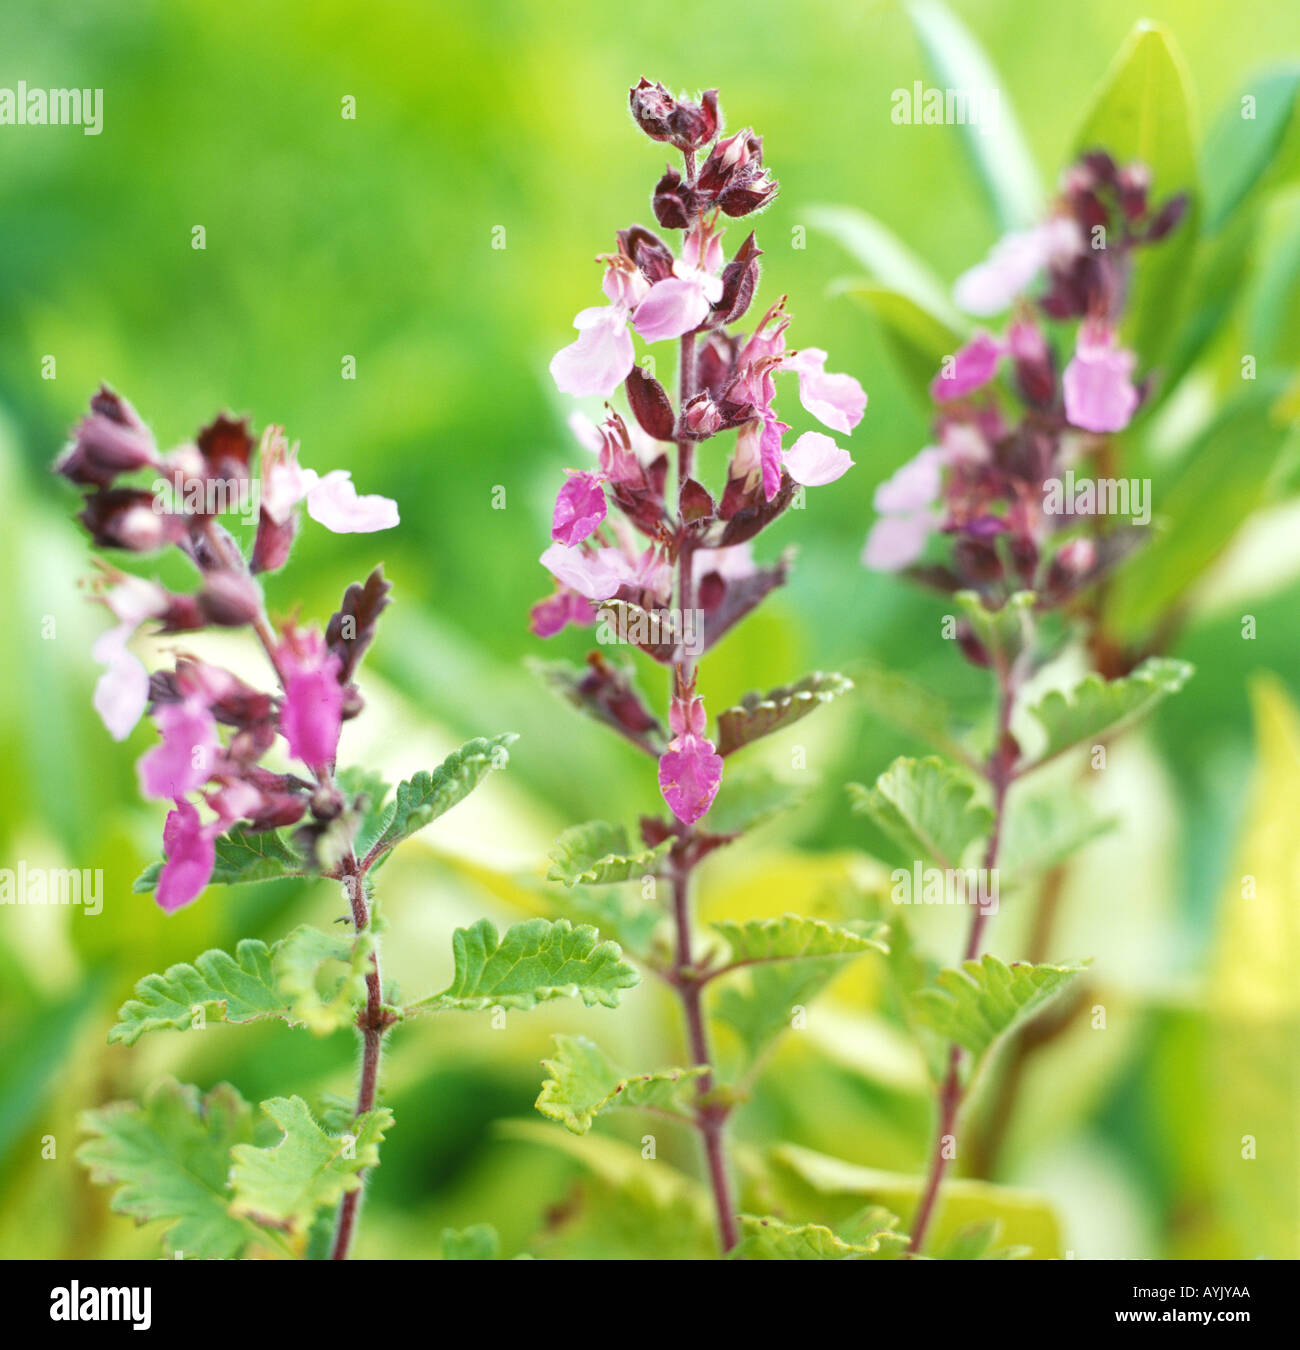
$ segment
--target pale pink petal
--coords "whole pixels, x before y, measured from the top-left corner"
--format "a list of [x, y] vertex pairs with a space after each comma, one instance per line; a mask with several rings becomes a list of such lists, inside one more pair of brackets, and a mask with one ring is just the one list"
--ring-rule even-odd
[[336, 470], [326, 474], [307, 492], [307, 512], [313, 519], [335, 533], [367, 533], [393, 528], [400, 523], [397, 502], [379, 495], [358, 496], [348, 470]]
[[201, 824], [197, 809], [185, 800], [177, 799], [164, 824], [163, 843], [166, 859], [160, 875], [156, 891], [157, 904], [167, 912], [172, 912], [194, 900], [209, 883], [215, 864], [215, 828]]
[[611, 598], [630, 577], [631, 565], [618, 549], [605, 548], [590, 552], [555, 542], [545, 551], [539, 560], [562, 584], [590, 600], [599, 601]]
[[580, 329], [580, 337], [551, 358], [550, 371], [560, 391], [577, 397], [598, 396], [607, 398], [622, 384], [634, 362], [634, 346], [626, 324], [626, 312], [618, 305], [583, 310], [575, 319], [574, 326]]
[[831, 429], [847, 435], [862, 420], [868, 399], [859, 382], [847, 374], [827, 373], [824, 368], [828, 353], [817, 348], [805, 348], [786, 360], [785, 367], [798, 373], [801, 404], [806, 410]]
[[1132, 352], [1114, 346], [1114, 334], [1101, 330], [1089, 330], [1086, 325], [1080, 328], [1075, 355], [1065, 369], [1062, 383], [1066, 418], [1072, 425], [1091, 432], [1102, 434], [1120, 431], [1128, 425], [1138, 405], [1139, 396], [1131, 378], [1136, 359]]
[[877, 571], [897, 571], [909, 565], [921, 556], [930, 533], [939, 522], [938, 515], [926, 512], [884, 516], [874, 524], [868, 536], [861, 560], [867, 568]]
[[581, 472], [572, 474], [558, 494], [554, 510], [551, 535], [553, 539], [569, 546], [576, 545], [593, 533], [606, 518], [607, 504], [601, 480], [594, 474]]
[[930, 506], [939, 495], [941, 488], [941, 472], [946, 456], [938, 447], [925, 447], [876, 488], [873, 503], [875, 510], [880, 513], [898, 513], [915, 511]]
[[691, 825], [710, 809], [722, 778], [723, 762], [708, 739], [693, 733], [675, 738], [659, 761], [659, 784], [665, 801], [676, 818], [684, 824]]
[[799, 437], [784, 457], [785, 468], [795, 482], [805, 486], [822, 486], [842, 477], [854, 463], [847, 451], [839, 447], [831, 436], [818, 432], [806, 432]]
[[212, 774], [219, 745], [215, 720], [206, 706], [197, 699], [187, 699], [180, 702], [159, 705], [153, 717], [163, 738], [162, 743], [142, 756], [137, 765], [142, 794], [153, 799], [177, 798], [203, 785]]
[[672, 276], [655, 283], [636, 310], [634, 322], [640, 336], [648, 342], [677, 338], [697, 328], [707, 316], [711, 305], [706, 286], [699, 275], [687, 277]]
[[995, 375], [998, 363], [1005, 351], [1004, 345], [988, 333], [981, 332], [977, 334], [955, 354], [951, 366], [945, 366], [930, 384], [930, 393], [935, 401], [941, 403], [963, 397], [987, 384]]
[[274, 460], [264, 467], [261, 480], [261, 507], [275, 524], [283, 525], [287, 523], [295, 507], [315, 489], [321, 480], [314, 470], [300, 466], [295, 459]]
[[115, 741], [123, 741], [138, 723], [146, 708], [149, 696], [149, 677], [146, 668], [125, 646], [133, 631], [131, 626], [123, 624], [102, 634], [92, 648], [92, 657], [106, 667], [96, 685], [93, 697], [93, 706]]

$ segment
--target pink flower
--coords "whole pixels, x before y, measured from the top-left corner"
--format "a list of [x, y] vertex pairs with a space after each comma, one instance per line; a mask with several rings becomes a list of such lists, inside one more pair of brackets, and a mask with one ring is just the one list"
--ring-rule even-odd
[[158, 881], [156, 899], [160, 907], [170, 913], [194, 900], [208, 884], [215, 866], [215, 839], [220, 830], [220, 825], [202, 825], [196, 807], [179, 797], [164, 823], [163, 842], [166, 859]]
[[678, 820], [689, 826], [709, 811], [721, 781], [723, 763], [714, 746], [704, 735], [705, 715], [702, 699], [694, 698], [688, 701], [675, 699], [670, 708], [670, 726], [675, 736], [659, 760], [659, 783], [664, 800]]
[[575, 318], [574, 325], [580, 332], [579, 338], [552, 358], [550, 370], [559, 391], [579, 397], [593, 396], [610, 397], [625, 379], [634, 362], [634, 348], [627, 326], [628, 314], [623, 308], [612, 306], [583, 309]]
[[800, 436], [784, 457], [785, 468], [795, 482], [805, 486], [822, 486], [842, 477], [854, 463], [847, 451], [840, 448], [830, 436], [817, 432], [807, 432]]
[[877, 487], [873, 503], [881, 518], [875, 522], [868, 536], [862, 557], [864, 566], [877, 571], [898, 571], [920, 558], [930, 534], [943, 519], [933, 506], [941, 492], [941, 470], [948, 456], [939, 447], [926, 447]]
[[635, 324], [640, 337], [650, 342], [677, 338], [699, 327], [722, 294], [722, 280], [699, 269], [686, 266], [679, 260], [674, 266], [675, 275], [656, 282], [636, 311]]
[[1116, 334], [1106, 326], [1085, 321], [1079, 328], [1075, 354], [1063, 374], [1063, 392], [1066, 417], [1072, 425], [1094, 433], [1119, 432], [1128, 425], [1138, 405], [1139, 396], [1131, 378], [1136, 361], [1134, 352], [1116, 347]]
[[562, 588], [533, 606], [530, 612], [530, 630], [537, 636], [543, 638], [552, 637], [569, 625], [589, 626], [594, 623], [593, 603], [571, 590]]
[[571, 476], [559, 492], [554, 509], [551, 535], [553, 539], [569, 546], [576, 545], [593, 533], [606, 518], [607, 506], [601, 478], [592, 473], [570, 471]]
[[325, 474], [307, 493], [307, 511], [313, 519], [335, 533], [369, 533], [396, 527], [400, 521], [397, 504], [392, 500], [379, 495], [359, 496], [347, 470], [335, 470]]
[[998, 364], [1006, 349], [1003, 343], [986, 332], [979, 332], [958, 351], [953, 358], [951, 369], [946, 367], [931, 381], [930, 390], [932, 398], [939, 403], [945, 403], [965, 396], [984, 386], [994, 377]]
[[116, 583], [100, 597], [119, 622], [97, 639], [92, 649], [93, 658], [105, 666], [94, 691], [93, 704], [113, 739], [123, 741], [138, 723], [148, 703], [149, 679], [145, 666], [128, 650], [127, 645], [142, 622], [166, 612], [169, 602], [168, 594], [156, 584], [128, 575], [120, 575]]
[[589, 600], [599, 601], [611, 598], [630, 577], [630, 564], [620, 549], [608, 547], [590, 551], [555, 542], [542, 555], [540, 561], [563, 585]]
[[805, 409], [826, 426], [844, 434], [850, 433], [863, 417], [868, 399], [859, 382], [850, 375], [827, 373], [824, 368], [829, 355], [824, 351], [814, 348], [804, 348], [783, 361], [783, 368], [795, 371], [799, 375], [800, 400]]
[[215, 720], [202, 698], [190, 697], [175, 703], [164, 703], [156, 708], [154, 719], [163, 738], [162, 743], [145, 754], [139, 761], [137, 767], [143, 796], [155, 799], [178, 798], [202, 786], [212, 775], [220, 747]]
[[335, 760], [342, 719], [343, 691], [339, 683], [340, 662], [337, 656], [328, 652], [322, 635], [315, 629], [287, 634], [277, 653], [277, 660], [284, 677], [284, 696], [279, 718], [279, 730], [288, 742], [290, 753], [314, 770], [328, 768]]
[[1007, 234], [995, 246], [986, 260], [965, 272], [954, 285], [953, 298], [957, 306], [968, 313], [984, 317], [1003, 312], [1025, 290], [1044, 267], [1065, 262], [1080, 251], [1081, 246], [1077, 224], [1071, 218], [1062, 216], [1053, 218], [1029, 230]]

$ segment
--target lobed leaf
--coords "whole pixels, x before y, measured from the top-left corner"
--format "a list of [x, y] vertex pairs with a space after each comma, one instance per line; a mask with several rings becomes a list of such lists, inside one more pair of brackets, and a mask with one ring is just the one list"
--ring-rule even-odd
[[373, 924], [356, 934], [349, 930], [327, 932], [302, 924], [275, 946], [272, 963], [277, 986], [293, 1020], [322, 1036], [353, 1022], [355, 1013], [367, 1000], [366, 977], [375, 943]]
[[1009, 667], [1029, 643], [1030, 628], [1036, 597], [1033, 592], [1019, 591], [1009, 596], [1000, 608], [989, 609], [976, 592], [967, 590], [954, 593], [953, 598], [975, 637], [989, 655], [995, 666]]
[[563, 882], [566, 886], [616, 884], [635, 878], [657, 874], [660, 862], [672, 844], [667, 840], [651, 849], [634, 851], [625, 828], [602, 821], [592, 821], [566, 830], [558, 837], [550, 852], [552, 864], [547, 873], [547, 880]]
[[629, 1074], [617, 1067], [589, 1038], [555, 1035], [557, 1051], [552, 1059], [542, 1061], [550, 1076], [544, 1081], [534, 1107], [543, 1115], [564, 1125], [573, 1134], [585, 1134], [601, 1112], [617, 1107], [653, 1109], [684, 1117], [690, 1109], [688, 1092], [694, 1080], [708, 1072], [707, 1066], [663, 1069], [641, 1074]]
[[[253, 883], [314, 874], [309, 864], [278, 831], [270, 831], [254, 833], [237, 827], [215, 840], [216, 861], [209, 885], [229, 885]], [[157, 860], [144, 869], [133, 885], [133, 893], [148, 893], [156, 888], [164, 863]]]
[[586, 1005], [617, 1006], [622, 991], [640, 982], [636, 970], [623, 960], [618, 944], [601, 940], [595, 928], [585, 925], [574, 926], [568, 921], [536, 918], [511, 926], [500, 939], [492, 922], [483, 919], [467, 929], [457, 929], [453, 937], [454, 977], [446, 990], [418, 1001], [408, 1011], [479, 1011], [497, 1006], [526, 1010], [541, 1002], [560, 997], [580, 996]]
[[81, 1145], [76, 1155], [96, 1184], [115, 1187], [109, 1207], [142, 1223], [164, 1220], [163, 1243], [168, 1254], [221, 1261], [239, 1256], [257, 1232], [229, 1211], [230, 1193], [227, 1182], [230, 1150], [252, 1138], [252, 1111], [230, 1084], [219, 1084], [202, 1097], [194, 1087], [165, 1078], [148, 1093], [142, 1104], [120, 1102], [83, 1113], [80, 1126], [93, 1137]]
[[360, 1187], [362, 1171], [379, 1163], [379, 1146], [394, 1121], [388, 1108], [378, 1108], [358, 1117], [350, 1134], [329, 1135], [318, 1125], [305, 1101], [296, 1097], [268, 1099], [260, 1108], [284, 1132], [280, 1141], [270, 1148], [260, 1148], [244, 1142], [231, 1149], [232, 1213], [296, 1235], [305, 1234], [318, 1210], [335, 1204], [344, 1194]]
[[717, 753], [724, 757], [747, 744], [791, 725], [805, 717], [822, 705], [852, 689], [852, 682], [840, 674], [814, 672], [796, 683], [775, 689], [765, 695], [750, 693], [737, 705], [719, 715], [717, 725]]
[[1165, 697], [1180, 690], [1192, 673], [1192, 667], [1186, 662], [1169, 658], [1150, 658], [1130, 675], [1109, 681], [1094, 673], [1087, 676], [1067, 694], [1052, 690], [1028, 710], [1045, 732], [1046, 742], [1034, 764], [1041, 764], [1080, 744], [1091, 743], [1142, 716]]
[[261, 940], [245, 939], [238, 943], [234, 956], [215, 948], [197, 957], [193, 964], [181, 963], [169, 967], [163, 974], [147, 974], [135, 986], [135, 997], [123, 1004], [107, 1041], [131, 1046], [145, 1032], [162, 1029], [190, 1029], [195, 1023], [196, 1011], [206, 1020], [239, 1024], [276, 1016], [293, 1021], [285, 995], [278, 987], [272, 969], [272, 950]]
[[779, 917], [741, 921], [727, 920], [715, 922], [712, 926], [727, 942], [731, 952], [728, 968], [764, 962], [812, 959], [837, 956], [857, 956], [869, 950], [887, 955], [888, 947], [883, 939], [888, 929], [884, 923], [866, 923], [853, 927], [839, 926], [817, 918], [803, 917], [788, 913]]
[[974, 1077], [986, 1056], [999, 1041], [1052, 998], [1084, 968], [1084, 962], [1061, 965], [1018, 963], [1009, 966], [987, 953], [979, 960], [965, 961], [960, 968], [940, 970], [933, 987], [919, 990], [911, 996], [912, 1010], [917, 1021], [965, 1049], [973, 1058], [969, 1076]]
[[876, 1213], [893, 1221], [876, 1233], [855, 1236], [851, 1239], [841, 1237], [825, 1226], [813, 1223], [793, 1225], [773, 1216], [740, 1215], [743, 1237], [731, 1254], [731, 1259], [748, 1260], [833, 1260], [892, 1259], [898, 1257], [908, 1246], [908, 1239], [892, 1230], [898, 1220], [877, 1209]]
[[474, 738], [449, 755], [433, 772], [422, 771], [410, 779], [398, 784], [393, 802], [386, 813], [382, 831], [367, 856], [381, 857], [402, 841], [440, 817], [470, 794], [491, 770], [504, 767], [509, 760], [508, 747], [518, 738], [513, 732], [489, 738]]
[[992, 812], [986, 805], [972, 802], [976, 787], [964, 773], [934, 756], [920, 760], [900, 756], [869, 789], [857, 784], [848, 784], [854, 810], [870, 817], [915, 860], [929, 858], [943, 868], [957, 867], [971, 844], [987, 835], [992, 823]]

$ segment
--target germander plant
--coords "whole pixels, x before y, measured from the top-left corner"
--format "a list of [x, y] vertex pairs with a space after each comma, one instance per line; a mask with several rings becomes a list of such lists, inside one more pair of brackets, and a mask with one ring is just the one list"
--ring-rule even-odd
[[[668, 715], [659, 716], [637, 690], [630, 667], [597, 651], [584, 669], [548, 664], [545, 675], [575, 705], [639, 748], [654, 763], [666, 813], [641, 817], [635, 845], [624, 826], [596, 820], [565, 832], [554, 849], [550, 877], [575, 888], [635, 886], [588, 902], [637, 959], [675, 991], [685, 1027], [686, 1067], [627, 1074], [589, 1041], [560, 1037], [537, 1108], [578, 1134], [612, 1106], [635, 1107], [686, 1123], [699, 1134], [721, 1253], [799, 1243], [778, 1220], [739, 1216], [727, 1150], [728, 1122], [773, 1041], [849, 956], [882, 948], [883, 924], [851, 926], [798, 916], [715, 924], [707, 937], [695, 931], [694, 874], [708, 856], [787, 803], [781, 786], [732, 775], [730, 758], [755, 741], [792, 724], [851, 686], [842, 676], [817, 673], [723, 711], [709, 727], [702, 658], [786, 579], [790, 561], [756, 562], [751, 542], [803, 499], [803, 489], [838, 479], [853, 462], [830, 435], [810, 430], [785, 447], [777, 380], [793, 373], [803, 407], [830, 430], [848, 435], [862, 418], [868, 399], [855, 378], [827, 372], [825, 351], [790, 347], [785, 297], [766, 309], [748, 332], [729, 331], [746, 317], [758, 289], [760, 252], [751, 231], [727, 259], [722, 225], [762, 209], [777, 191], [752, 130], [723, 135], [715, 90], [692, 102], [644, 79], [629, 92], [632, 116], [644, 134], [680, 153], [653, 188], [652, 206], [660, 228], [681, 234], [677, 249], [640, 224], [619, 232], [614, 251], [601, 257], [607, 306], [583, 310], [574, 321], [581, 337], [556, 355], [550, 367], [561, 392], [610, 399], [622, 386], [630, 416], [610, 407], [600, 428], [579, 417], [574, 426], [596, 465], [570, 474], [555, 503], [550, 545], [540, 559], [556, 580], [555, 591], [533, 609], [532, 629], [546, 638], [570, 624], [602, 624], [601, 643], [628, 642], [664, 667]], [[677, 399], [635, 357], [633, 332], [647, 343], [677, 343]], [[855, 1239], [863, 1251], [898, 1244], [886, 1217], [871, 1210]], [[743, 1050], [730, 1074], [714, 1059], [712, 1022], [727, 1023]]]
[[[471, 740], [436, 767], [390, 787], [371, 766], [339, 764], [342, 728], [365, 711], [358, 671], [391, 595], [381, 568], [350, 588], [324, 628], [267, 616], [259, 576], [287, 564], [302, 505], [314, 521], [337, 533], [382, 531], [399, 523], [395, 502], [358, 494], [346, 469], [320, 475], [304, 467], [278, 427], [269, 427], [256, 446], [246, 421], [220, 416], [190, 443], [164, 454], [128, 402], [103, 387], [55, 468], [87, 491], [80, 517], [97, 547], [139, 560], [173, 547], [189, 559], [199, 583], [193, 592], [173, 592], [150, 578], [101, 563], [94, 593], [116, 620], [93, 649], [105, 668], [94, 701], [113, 737], [123, 740], [147, 710], [162, 739], [138, 764], [142, 795], [171, 804], [162, 829], [163, 856], [134, 885], [169, 912], [194, 902], [206, 888], [287, 878], [326, 879], [340, 885], [348, 910], [327, 928], [302, 925], [274, 944], [251, 938], [141, 979], [108, 1038], [129, 1046], [148, 1033], [275, 1018], [319, 1035], [354, 1025], [362, 1043], [356, 1098], [328, 1100], [316, 1112], [298, 1095], [264, 1100], [257, 1114], [228, 1083], [205, 1092], [167, 1079], [140, 1103], [120, 1102], [87, 1113], [80, 1158], [98, 1182], [115, 1188], [112, 1207], [141, 1221], [162, 1220], [164, 1247], [180, 1257], [231, 1258], [245, 1253], [346, 1258], [354, 1241], [363, 1177], [374, 1166], [394, 1115], [381, 1101], [381, 1061], [389, 1030], [410, 1016], [447, 1010], [522, 1009], [565, 994], [611, 1007], [638, 975], [592, 927], [536, 918], [499, 933], [487, 919], [455, 932], [453, 981], [441, 992], [406, 1002], [381, 976], [377, 873], [399, 844], [455, 806], [493, 769], [506, 766], [512, 734]], [[178, 637], [215, 627], [251, 633], [267, 660], [270, 687], [258, 687], [182, 647], [168, 666], [149, 673], [127, 645], [144, 624]], [[257, 522], [247, 551], [221, 520], [237, 509]]]

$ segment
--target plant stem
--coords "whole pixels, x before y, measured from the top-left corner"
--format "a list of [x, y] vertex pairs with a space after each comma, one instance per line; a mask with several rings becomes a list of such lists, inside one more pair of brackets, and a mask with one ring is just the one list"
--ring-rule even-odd
[[[363, 1035], [362, 1063], [355, 1114], [358, 1118], [373, 1109], [375, 1105], [384, 1034], [392, 1021], [383, 1008], [379, 955], [376, 947], [366, 976], [367, 996], [366, 1005], [358, 1015], [357, 1024]], [[335, 1236], [330, 1260], [346, 1260], [354, 1234], [362, 1189], [360, 1184], [356, 1189], [345, 1194], [340, 1201]], [[342, 866], [343, 880], [352, 909], [355, 931], [359, 935], [370, 921], [362, 870], [350, 850]]]
[[[909, 1253], [916, 1256], [921, 1251], [951, 1157], [948, 1142], [955, 1144], [957, 1118], [963, 1097], [960, 1073], [963, 1050], [957, 1043], [949, 1045], [947, 1070], [938, 1095], [938, 1128], [926, 1184], [912, 1224]], [[1006, 751], [1015, 696], [1015, 682], [1011, 669], [998, 668], [999, 702], [996, 738], [985, 772], [992, 790], [993, 821], [982, 864], [987, 877], [996, 868], [1002, 834], [1007, 792], [1013, 777], [1013, 764]], [[963, 959], [969, 961], [978, 959], [989, 911], [976, 905], [969, 931]]]

